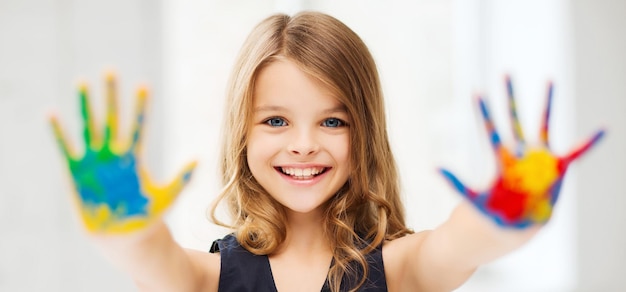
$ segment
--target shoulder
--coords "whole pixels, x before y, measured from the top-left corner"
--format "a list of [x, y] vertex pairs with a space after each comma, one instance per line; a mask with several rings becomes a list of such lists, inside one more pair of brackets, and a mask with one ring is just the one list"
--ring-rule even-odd
[[427, 237], [432, 231], [429, 230], [407, 235], [393, 240], [384, 241], [383, 246], [383, 255], [385, 259], [386, 267], [387, 269], [387, 263], [392, 268], [405, 262], [407, 262], [407, 257], [414, 255], [418, 252], [421, 244]]
[[414, 289], [418, 285], [418, 281], [415, 275], [419, 273], [416, 269], [419, 265], [415, 265], [415, 261], [419, 261], [422, 241], [427, 238], [431, 231], [430, 230], [416, 233], [392, 240], [384, 242], [382, 251], [384, 260], [385, 275], [388, 283], [389, 291], [409, 291], [405, 288], [410, 288]]
[[202, 282], [201, 289], [198, 291], [218, 291], [220, 276], [222, 273], [222, 262], [230, 258], [233, 253], [239, 251], [244, 250], [239, 244], [233, 235], [229, 234], [224, 237], [224, 238], [214, 241], [210, 249], [206, 251], [202, 251], [191, 249], [184, 249], [193, 266], [195, 271], [199, 271]]
[[202, 289], [198, 291], [218, 291], [220, 279], [220, 275], [222, 272], [222, 261], [230, 255], [234, 251], [242, 248], [237, 241], [235, 237], [230, 234], [221, 239], [214, 241], [210, 249], [206, 251], [202, 251], [190, 249], [185, 250], [191, 262], [194, 266], [195, 270], [200, 271], [202, 282]]
[[191, 264], [194, 266], [194, 270], [199, 271], [200, 275], [202, 289], [198, 291], [218, 291], [218, 287], [220, 270], [220, 256], [216, 254], [209, 253], [205, 251], [201, 251], [190, 249], [185, 249], [185, 251], [190, 260]]

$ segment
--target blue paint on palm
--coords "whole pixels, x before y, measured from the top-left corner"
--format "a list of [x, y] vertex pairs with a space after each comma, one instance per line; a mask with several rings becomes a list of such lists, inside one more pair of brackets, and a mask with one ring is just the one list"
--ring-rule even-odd
[[98, 155], [92, 151], [88, 151], [83, 159], [74, 166], [74, 177], [80, 197], [85, 205], [95, 207], [106, 205], [115, 216], [126, 217], [147, 215], [147, 209], [148, 200], [142, 193], [136, 169], [136, 159], [132, 153], [127, 153], [121, 156], [109, 155]]

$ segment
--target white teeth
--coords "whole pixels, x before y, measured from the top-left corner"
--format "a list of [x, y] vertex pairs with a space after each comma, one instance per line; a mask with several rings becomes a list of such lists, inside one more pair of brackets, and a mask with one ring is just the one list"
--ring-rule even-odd
[[281, 171], [286, 174], [291, 176], [298, 177], [309, 177], [314, 176], [320, 173], [325, 169], [321, 167], [303, 168], [281, 167]]

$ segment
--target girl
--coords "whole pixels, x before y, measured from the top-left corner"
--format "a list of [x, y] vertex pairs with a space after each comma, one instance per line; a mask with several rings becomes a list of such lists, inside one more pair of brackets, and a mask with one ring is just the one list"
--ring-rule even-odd
[[[146, 91], [140, 88], [137, 120], [130, 143], [123, 144], [118, 141], [113, 78], [109, 75], [108, 114], [103, 138], [94, 128], [85, 87], [80, 88], [86, 153], [80, 158], [68, 147], [55, 117], [52, 122], [59, 144], [67, 159], [77, 192], [77, 202], [84, 222], [92, 237], [117, 266], [129, 273], [143, 291], [450, 291], [464, 283], [479, 266], [512, 251], [527, 242], [549, 218], [568, 164], [587, 150], [603, 135], [602, 130], [566, 157], [557, 158], [548, 151], [547, 125], [551, 93], [550, 87], [540, 148], [525, 147], [520, 127], [514, 127], [520, 149], [513, 154], [503, 147], [484, 103], [478, 100], [500, 166], [501, 175], [487, 191], [470, 190], [445, 169], [441, 172], [467, 199], [455, 209], [448, 220], [434, 230], [414, 233], [405, 224], [395, 164], [388, 140], [383, 97], [375, 64], [365, 45], [356, 34], [338, 20], [320, 13], [303, 12], [294, 16], [273, 15], [256, 26], [243, 46], [231, 78], [221, 160], [223, 189], [212, 209], [213, 222], [232, 228], [232, 233], [214, 243], [210, 253], [183, 249], [172, 238], [161, 217], [191, 176], [195, 162], [185, 167], [177, 178], [165, 186], [156, 186], [138, 161]], [[215, 217], [216, 205], [225, 203], [232, 217], [231, 223], [223, 223]], [[510, 81], [508, 81], [512, 114], [516, 117]]]

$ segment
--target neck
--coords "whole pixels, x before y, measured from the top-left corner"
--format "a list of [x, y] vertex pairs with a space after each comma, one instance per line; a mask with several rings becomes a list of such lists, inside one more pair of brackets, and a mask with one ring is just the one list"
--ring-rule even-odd
[[279, 249], [278, 253], [286, 252], [290, 251], [306, 253], [315, 252], [322, 250], [327, 251], [329, 250], [328, 238], [324, 231], [323, 216], [321, 212], [316, 211], [309, 213], [298, 213], [288, 211], [287, 218], [287, 237]]

